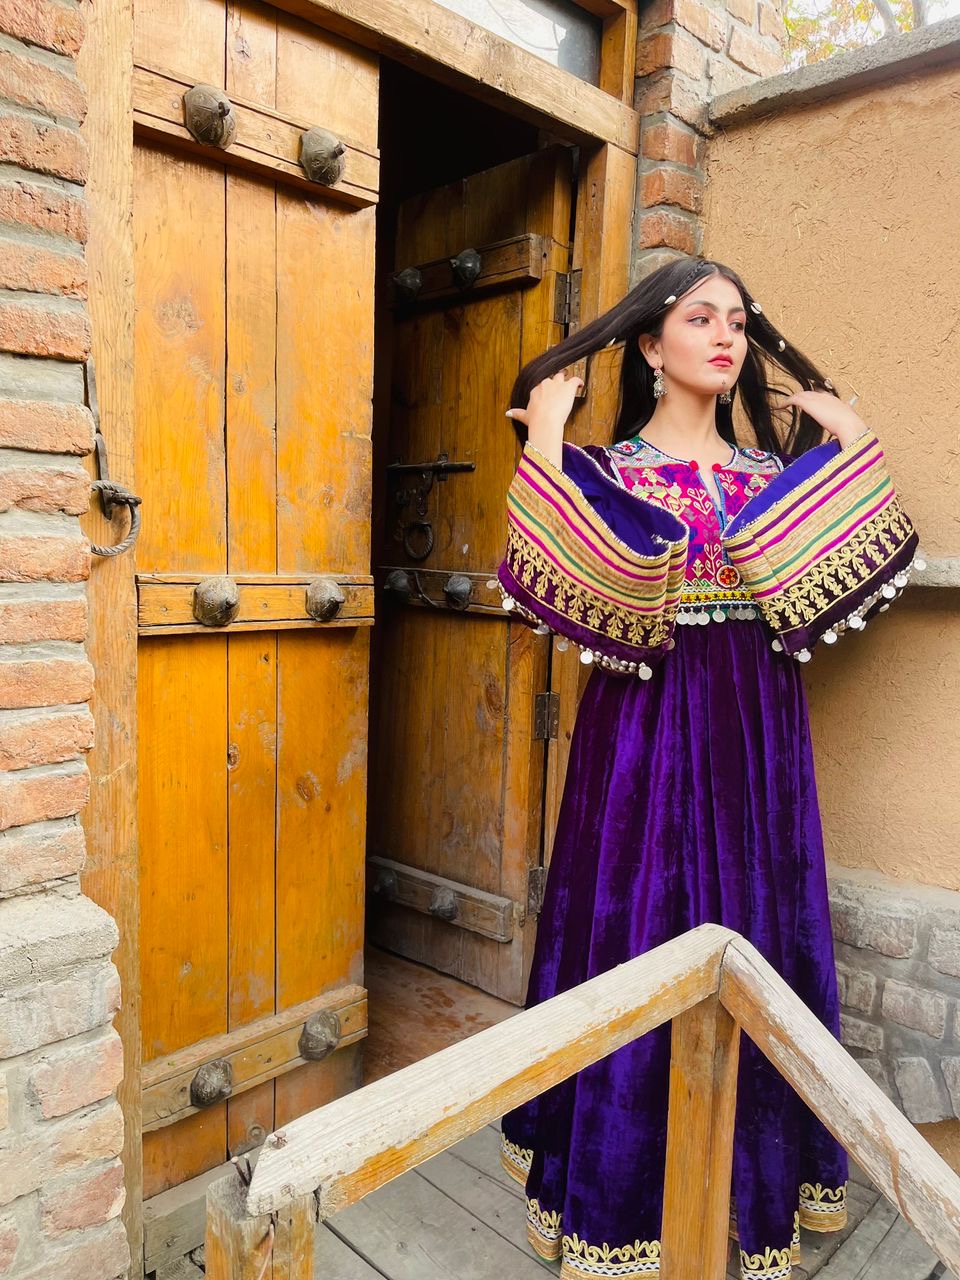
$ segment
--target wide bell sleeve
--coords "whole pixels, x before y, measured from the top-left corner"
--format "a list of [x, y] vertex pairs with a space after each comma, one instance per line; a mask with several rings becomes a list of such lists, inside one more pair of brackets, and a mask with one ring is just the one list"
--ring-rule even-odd
[[561, 471], [528, 442], [507, 495], [508, 530], [505, 557], [497, 572], [505, 609], [580, 646], [582, 662], [594, 661], [605, 668], [650, 678], [654, 664], [670, 647], [685, 572], [688, 526], [669, 513], [626, 492], [608, 473], [595, 453], [564, 442]]
[[878, 438], [869, 430], [844, 448], [834, 441], [818, 446], [788, 464], [762, 491], [748, 501], [724, 531], [723, 547], [776, 635], [774, 647], [801, 661], [807, 661], [818, 639], [832, 645], [846, 630], [859, 630], [903, 591], [913, 568], [923, 566], [916, 556], [919, 537], [899, 501]]

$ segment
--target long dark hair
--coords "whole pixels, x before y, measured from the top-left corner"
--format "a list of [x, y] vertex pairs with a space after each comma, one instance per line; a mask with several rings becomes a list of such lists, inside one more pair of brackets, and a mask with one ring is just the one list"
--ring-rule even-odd
[[736, 445], [733, 417], [734, 401], [738, 396], [761, 449], [797, 457], [824, 440], [823, 428], [812, 418], [792, 405], [780, 410], [776, 419], [770, 400], [770, 393], [791, 394], [791, 389], [770, 382], [770, 373], [776, 368], [793, 377], [802, 389], [824, 389], [837, 393], [812, 362], [780, 334], [763, 311], [754, 310], [755, 300], [737, 273], [724, 264], [701, 258], [683, 257], [654, 270], [613, 307], [522, 367], [511, 392], [510, 407], [526, 408], [533, 386], [575, 362], [612, 345], [624, 345], [619, 403], [613, 440], [619, 441], [634, 435], [651, 419], [656, 403], [653, 393], [654, 372], [638, 348], [640, 334], [661, 335], [666, 311], [674, 304], [666, 298], [678, 299], [701, 280], [718, 273], [731, 281], [740, 292], [746, 312], [747, 354], [729, 404], [716, 402], [716, 426], [721, 438]]

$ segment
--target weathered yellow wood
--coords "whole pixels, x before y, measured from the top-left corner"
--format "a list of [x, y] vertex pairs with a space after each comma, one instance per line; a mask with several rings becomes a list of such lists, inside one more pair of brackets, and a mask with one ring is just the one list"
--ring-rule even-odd
[[[142, 1159], [140, 1129], [140, 913], [137, 820], [136, 646], [136, 598], [132, 555], [93, 559], [88, 591], [87, 653], [97, 673], [91, 707], [97, 728], [94, 747], [87, 759], [91, 781], [90, 799], [82, 814], [88, 852], [81, 874], [82, 890], [115, 917], [120, 942], [112, 957], [120, 975], [122, 1004], [114, 1022], [123, 1042], [124, 1068], [118, 1094], [124, 1117], [124, 1219], [132, 1258], [139, 1258], [142, 1246]], [[85, 191], [90, 213], [90, 229], [85, 251], [90, 281], [89, 308], [92, 320], [92, 350], [102, 431], [107, 440], [112, 478], [134, 487], [134, 295], [133, 172], [131, 98], [132, 0], [118, 0], [110, 5], [91, 6], [85, 13], [86, 31], [76, 68], [87, 95], [87, 112], [82, 127], [90, 161]], [[95, 543], [111, 543], [115, 537], [95, 501], [83, 522], [84, 531]]]
[[384, 5], [378, 0], [279, 0], [278, 7], [421, 70], [427, 61], [435, 77], [572, 141], [605, 140], [636, 153], [639, 145], [639, 116], [629, 105], [559, 69], [432, 0], [408, 0], [402, 5]]
[[[251, 1183], [248, 1205], [253, 1214], [263, 1213], [316, 1188], [322, 1217], [326, 1217], [489, 1122], [715, 992], [722, 952], [734, 933], [712, 923], [696, 929], [505, 1022], [484, 1031], [283, 1127], [281, 1144], [265, 1144]], [[397, 1096], [405, 1100], [402, 1109], [395, 1106]]]
[[193, 614], [193, 592], [201, 577], [178, 583], [163, 580], [159, 575], [137, 575], [138, 624], [142, 632], [165, 632], [170, 628], [200, 632], [227, 631], [260, 626], [268, 628], [279, 622], [296, 623], [303, 626], [347, 626], [372, 625], [374, 601], [372, 584], [328, 575], [341, 584], [346, 598], [338, 614], [327, 623], [319, 623], [308, 615], [306, 609], [306, 591], [311, 579], [304, 577], [292, 582], [272, 581], [263, 575], [237, 575], [231, 575], [238, 584], [240, 608], [235, 621], [223, 628], [215, 629], [198, 624]]
[[663, 1280], [725, 1280], [729, 1250], [728, 1230], [739, 1041], [739, 1027], [714, 994], [673, 1018], [660, 1274]]
[[512, 900], [482, 891], [459, 882], [415, 869], [383, 857], [370, 857], [367, 862], [368, 884], [368, 900], [373, 908], [385, 902], [399, 904], [417, 911], [433, 915], [438, 893], [449, 895], [449, 901], [455, 904], [456, 913], [452, 921], [457, 928], [470, 930], [501, 942], [509, 942], [514, 935], [516, 910]]
[[827, 1028], [807, 1009], [783, 979], [747, 940], [739, 937], [726, 950], [721, 968], [719, 994], [722, 1002], [750, 1038], [790, 1082], [793, 1088], [947, 1266], [960, 1271], [960, 1178], [841, 1046]]
[[313, 183], [306, 176], [299, 162], [301, 134], [315, 123], [306, 119], [293, 120], [266, 108], [231, 96], [237, 120], [237, 137], [229, 148], [223, 149], [199, 144], [184, 124], [182, 98], [193, 82], [143, 65], [134, 70], [134, 125], [139, 134], [181, 147], [204, 159], [278, 180], [307, 192], [360, 207], [377, 203], [379, 182], [379, 157], [346, 138], [340, 138], [346, 152], [344, 175], [338, 183], [328, 187]]
[[276, 1215], [247, 1216], [246, 1193], [238, 1173], [233, 1172], [208, 1187], [205, 1244], [205, 1271], [210, 1280], [313, 1280], [316, 1219], [316, 1201], [311, 1193], [286, 1204]]
[[298, 1043], [305, 1019], [314, 1011], [329, 1009], [338, 1014], [342, 1035], [336, 1051], [346, 1048], [366, 1035], [366, 1000], [359, 988], [348, 988], [246, 1026], [218, 1037], [192, 1045], [189, 1050], [150, 1065], [143, 1078], [143, 1127], [146, 1132], [174, 1123], [198, 1111], [190, 1102], [190, 1085], [197, 1068], [203, 1063], [219, 1059], [226, 1059], [232, 1067], [232, 1098], [305, 1064], [307, 1060], [301, 1057]]

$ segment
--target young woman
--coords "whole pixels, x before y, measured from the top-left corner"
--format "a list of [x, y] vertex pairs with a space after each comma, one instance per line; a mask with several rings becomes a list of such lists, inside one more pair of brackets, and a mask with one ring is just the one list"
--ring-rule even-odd
[[[578, 713], [527, 996], [528, 1008], [708, 920], [746, 935], [828, 1028], [839, 1037], [839, 1009], [821, 827], [805, 698], [798, 664], [775, 636], [723, 540], [732, 520], [777, 477], [816, 486], [800, 457], [828, 438], [830, 456], [858, 459], [875, 437], [810, 360], [783, 339], [736, 273], [717, 262], [682, 258], [651, 274], [616, 306], [528, 365], [517, 379], [509, 415], [526, 430], [529, 493], [542, 495], [571, 462], [588, 455], [597, 474], [592, 496], [568, 484], [566, 527], [575, 527], [578, 502], [588, 518], [626, 490], [661, 521], [666, 510], [687, 538], [678, 609], [659, 629], [649, 662], [606, 661], [594, 669]], [[503, 1165], [525, 1186], [530, 1244], [546, 1259], [561, 1258], [562, 1280], [578, 1277], [648, 1277], [658, 1275], [671, 1030], [667, 1023], [502, 1118]], [[845, 1225], [846, 1153], [748, 1039], [741, 1037], [734, 1149], [731, 1234], [739, 1239], [742, 1277], [763, 1280], [788, 1277], [799, 1258], [799, 1227], [831, 1232]], [[612, 446], [573, 450], [562, 438], [579, 380], [562, 372], [575, 361], [614, 343], [623, 345], [621, 403]], [[534, 596], [544, 577], [528, 570], [527, 616], [543, 624], [567, 611], [586, 621], [576, 567], [542, 613]], [[886, 605], [907, 579], [902, 560], [895, 581], [822, 637], [829, 643]], [[817, 543], [817, 510], [809, 511], [810, 538], [833, 568], [859, 551], [853, 536]], [[791, 396], [768, 383], [770, 370], [779, 369], [805, 388]], [[732, 415], [736, 399], [754, 438], [747, 448], [738, 443]], [[889, 503], [854, 535], [861, 540], [893, 510]], [[616, 562], [621, 544], [611, 537], [605, 548]], [[577, 565], [576, 532], [564, 549]], [[516, 563], [501, 581], [520, 583]]]

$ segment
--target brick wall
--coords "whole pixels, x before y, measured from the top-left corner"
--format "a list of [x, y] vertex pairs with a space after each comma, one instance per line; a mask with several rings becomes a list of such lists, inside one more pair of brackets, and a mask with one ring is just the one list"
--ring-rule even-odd
[[633, 268], [635, 281], [679, 253], [694, 254], [701, 252], [703, 237], [701, 214], [705, 177], [703, 169], [703, 140], [712, 131], [707, 118], [708, 103], [714, 96], [784, 70], [782, 47], [785, 31], [779, 0], [654, 0], [641, 9], [637, 58], [636, 105], [641, 113], [641, 145]]
[[69, 0], [0, 0], [0, 1276], [5, 1280], [50, 1280], [55, 1276], [107, 1280], [127, 1274], [128, 1248], [119, 1215], [123, 1200], [122, 1119], [114, 1094], [122, 1070], [120, 1042], [110, 1023], [119, 1003], [118, 978], [110, 957], [118, 939], [112, 919], [79, 891], [78, 873], [84, 858], [84, 839], [77, 815], [89, 795], [84, 753], [92, 744], [93, 722], [87, 705], [94, 673], [84, 651], [89, 550], [77, 520], [88, 504], [89, 482], [81, 460], [92, 444], [92, 420], [84, 404], [82, 366], [91, 345], [84, 249], [88, 221], [83, 188], [88, 157], [79, 129], [86, 99], [74, 68], [84, 29], [83, 12]]

